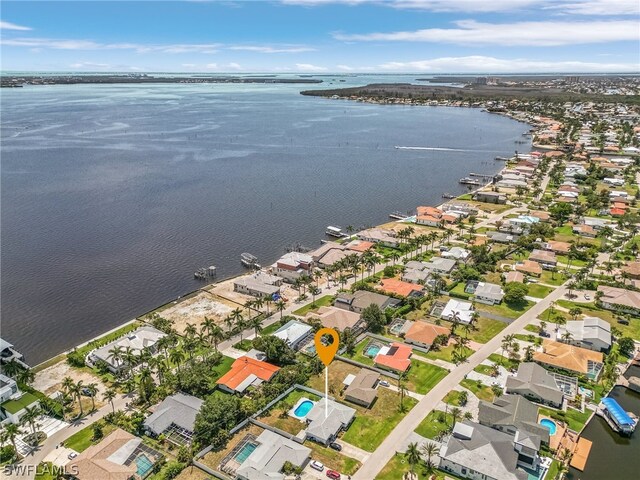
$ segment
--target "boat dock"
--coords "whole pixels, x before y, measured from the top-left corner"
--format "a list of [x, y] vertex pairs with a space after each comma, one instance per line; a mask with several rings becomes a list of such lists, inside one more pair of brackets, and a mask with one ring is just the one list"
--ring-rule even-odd
[[410, 216], [397, 211], [389, 214], [389, 217], [393, 219], [400, 220], [404, 220]]
[[626, 412], [613, 397], [604, 397], [601, 401], [596, 410], [596, 414], [602, 417], [609, 425], [613, 430], [621, 434], [630, 435], [634, 432], [638, 422], [638, 417], [630, 412]]
[[578, 442], [574, 451], [571, 459], [570, 466], [577, 469], [583, 472], [593, 443], [589, 440], [581, 437]]
[[462, 184], [468, 185], [481, 186], [481, 181], [470, 177], [464, 177], [459, 180], [459, 183]]

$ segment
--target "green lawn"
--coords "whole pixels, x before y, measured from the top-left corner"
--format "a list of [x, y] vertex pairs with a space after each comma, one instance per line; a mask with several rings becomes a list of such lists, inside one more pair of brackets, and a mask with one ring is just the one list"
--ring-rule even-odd
[[327, 295], [322, 297], [316, 298], [315, 303], [310, 303], [294, 311], [293, 310], [293, 314], [299, 316], [305, 316], [309, 312], [317, 310], [323, 306], [328, 306], [332, 304], [334, 297], [331, 295]]
[[533, 333], [538, 333], [539, 331], [539, 326], [531, 324], [530, 324], [526, 326], [525, 325], [525, 330], [526, 330]]
[[341, 453], [312, 441], [307, 441], [303, 444], [312, 450], [311, 457], [315, 460], [317, 460], [324, 464], [327, 469], [332, 469], [340, 472], [346, 475], [353, 475], [362, 464], [358, 461]]
[[414, 431], [425, 438], [434, 439], [442, 432], [452, 425], [453, 419], [451, 415], [439, 410], [432, 410], [427, 416], [418, 426]]
[[557, 286], [561, 285], [565, 282], [567, 278], [564, 274], [547, 270], [544, 270], [539, 278], [540, 282], [545, 284]]
[[539, 298], [544, 298], [554, 290], [553, 288], [537, 284], [528, 284], [528, 295], [532, 297]]
[[422, 394], [426, 394], [441, 380], [448, 374], [448, 371], [438, 366], [417, 360], [413, 360], [407, 375], [407, 388], [412, 391]]
[[539, 414], [547, 415], [552, 418], [566, 422], [571, 430], [578, 432], [580, 432], [591, 415], [592, 411], [586, 408], [584, 413], [578, 411], [572, 408], [568, 408], [566, 412], [558, 411], [543, 407], [539, 407]]
[[110, 333], [90, 342], [86, 345], [82, 347], [77, 349], [78, 354], [84, 357], [92, 350], [107, 344], [115, 340], [136, 329], [142, 325], [142, 322], [138, 321], [135, 321]]
[[457, 282], [456, 286], [449, 291], [450, 294], [455, 297], [467, 299], [471, 297], [473, 295], [465, 292], [466, 283], [463, 281], [458, 283]]
[[487, 305], [483, 304], [476, 306], [481, 315], [483, 311], [509, 318], [515, 319], [519, 317], [535, 304], [531, 300], [517, 304], [510, 304], [503, 302], [498, 305]]
[[494, 400], [494, 395], [491, 387], [485, 385], [480, 382], [473, 380], [469, 379], [465, 379], [459, 384], [472, 392], [475, 396], [481, 400], [489, 401], [490, 402]]
[[[398, 453], [392, 457], [392, 458], [375, 478], [375, 480], [403, 480], [403, 475], [409, 471], [409, 466], [405, 459], [404, 454]], [[418, 480], [442, 480], [446, 478], [455, 479], [459, 479], [455, 475], [448, 472], [446, 473], [437, 469], [433, 474], [429, 474], [422, 466], [418, 466], [415, 473], [418, 475]], [[437, 458], [433, 458], [431, 462], [435, 461], [437, 464]]]
[[345, 442], [349, 443], [369, 452], [373, 452], [382, 442], [409, 411], [416, 405], [417, 401], [411, 397], [405, 396], [404, 401], [405, 412], [399, 411], [399, 393], [386, 389], [380, 389], [376, 400], [371, 409], [358, 408], [358, 414], [348, 430], [344, 433], [342, 438]]
[[[587, 266], [588, 262], [581, 260], [577, 259], [573, 259], [572, 261], [571, 259], [571, 266], [582, 267]], [[558, 262], [567, 265], [569, 264], [569, 257], [564, 255], [557, 255], [556, 257]]]
[[[99, 443], [100, 440], [92, 441], [93, 435], [93, 425], [88, 425], [88, 426], [77, 432], [66, 440], [64, 443], [64, 447], [70, 448], [80, 453], [87, 449], [90, 446], [95, 443]], [[104, 438], [117, 428], [113, 424], [107, 423], [101, 420], [103, 431], [103, 438]]]
[[346, 355], [348, 358], [366, 365], [372, 366], [374, 365], [373, 358], [366, 356], [363, 352], [365, 347], [370, 340], [370, 338], [366, 338], [357, 344], [355, 349], [355, 353], [351, 356]]
[[263, 329], [260, 333], [261, 336], [267, 336], [272, 334], [278, 330], [282, 325], [281, 321], [277, 321], [272, 324], [264, 328]]
[[488, 365], [481, 364], [474, 368], [474, 371], [486, 375], [491, 376], [493, 372], [493, 368], [492, 367]]
[[220, 364], [216, 366], [213, 370], [212, 375], [212, 381], [216, 381], [230, 370], [233, 363], [234, 363], [235, 359], [231, 358], [232, 357], [223, 356]]
[[559, 471], [560, 464], [558, 460], [553, 460], [547, 473], [544, 480], [555, 480], [557, 475]]
[[470, 333], [469, 338], [471, 340], [480, 343], [485, 343], [494, 337], [505, 328], [506, 328], [507, 324], [498, 320], [491, 319], [481, 316], [476, 323], [477, 330]]
[[[623, 336], [628, 336], [636, 340], [640, 340], [640, 319], [634, 317], [629, 315], [628, 317], [630, 320], [629, 325], [619, 324], [615, 313], [608, 310], [601, 309], [592, 303], [579, 303], [563, 300], [558, 300], [557, 304], [565, 308], [570, 309], [576, 307], [581, 309], [584, 316], [592, 316], [600, 318], [608, 322], [613, 327], [615, 327], [621, 331]], [[571, 319], [570, 315], [566, 314], [565, 317], [570, 320]], [[546, 320], [546, 313], [541, 319]]]
[[[427, 358], [434, 359], [439, 359], [448, 362], [453, 363], [452, 354], [453, 356], [454, 347], [453, 345], [445, 347], [438, 349], [440, 350], [435, 350], [431, 349], [428, 353], [424, 355]], [[473, 350], [469, 348], [465, 347], [465, 353], [466, 357], [470, 356], [473, 352]]]
[[460, 406], [461, 404], [460, 398], [462, 393], [461, 391], [455, 390], [451, 390], [445, 397], [443, 400], [445, 403], [456, 406]]
[[504, 356], [496, 353], [492, 353], [488, 358], [492, 361], [508, 369], [517, 369], [519, 362], [511, 360]]
[[526, 342], [535, 343], [538, 338], [541, 338], [534, 334], [516, 334], [513, 336], [519, 340]]

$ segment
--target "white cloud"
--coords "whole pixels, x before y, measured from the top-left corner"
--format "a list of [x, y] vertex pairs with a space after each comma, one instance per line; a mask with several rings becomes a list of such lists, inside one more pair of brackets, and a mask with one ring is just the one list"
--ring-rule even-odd
[[485, 56], [467, 56], [463, 57], [445, 57], [426, 60], [403, 62], [390, 62], [380, 65], [379, 68], [385, 71], [447, 73], [508, 73], [529, 72], [552, 73], [565, 73], [569, 72], [590, 73], [633, 72], [637, 71], [638, 66], [633, 64], [619, 63], [603, 63], [572, 61], [542, 61], [526, 59], [503, 59]]
[[269, 46], [247, 45], [236, 45], [231, 47], [230, 45], [229, 50], [240, 51], [247, 51], [254, 52], [271, 54], [280, 53], [300, 53], [314, 51], [316, 50], [313, 48], [307, 47], [291, 46], [275, 47]]
[[342, 71], [351, 72], [356, 70], [352, 67], [347, 65], [339, 65], [335, 66], [340, 70]]
[[311, 64], [301, 63], [296, 63], [295, 65], [297, 70], [299, 71], [314, 72], [324, 72], [328, 70], [327, 68]]
[[333, 33], [335, 39], [347, 41], [395, 41], [445, 43], [469, 45], [532, 46], [551, 46], [640, 40], [640, 30], [636, 21], [604, 21], [582, 22], [542, 21], [521, 22], [506, 24], [479, 23], [474, 20], [461, 20], [453, 23], [459, 28], [432, 28], [413, 31], [404, 31], [385, 33], [351, 34]]
[[23, 26], [4, 21], [0, 21], [0, 29], [5, 30], [27, 31], [33, 30], [32, 29], [32, 28], [25, 26]]
[[195, 53], [212, 54], [217, 52], [221, 45], [217, 44], [149, 44], [127, 43], [100, 43], [89, 40], [65, 39], [33, 38], [14, 38], [12, 39], [1, 39], [0, 44], [10, 46], [14, 46], [36, 48], [45, 48], [65, 50], [133, 50], [139, 53], [155, 52], [168, 53]]
[[550, 5], [544, 8], [552, 10], [558, 10], [564, 13], [582, 15], [599, 15], [603, 16], [610, 15], [640, 15], [640, 1], [636, 0], [586, 0], [582, 1], [575, 1], [562, 3], [558, 5]]
[[88, 62], [79, 62], [68, 65], [72, 68], [77, 69], [106, 69], [111, 68], [109, 64], [102, 63]]

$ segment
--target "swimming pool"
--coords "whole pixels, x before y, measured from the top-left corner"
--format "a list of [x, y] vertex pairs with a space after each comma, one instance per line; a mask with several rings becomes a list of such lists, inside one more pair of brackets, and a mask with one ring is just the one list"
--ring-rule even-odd
[[305, 400], [298, 404], [294, 411], [294, 414], [298, 417], [304, 418], [309, 412], [310, 411], [314, 404], [311, 400]]
[[238, 453], [236, 454], [235, 459], [240, 464], [244, 463], [251, 454], [257, 448], [256, 444], [250, 442], [246, 442], [242, 447]]
[[552, 437], [556, 432], [556, 423], [552, 420], [547, 418], [543, 418], [539, 423], [549, 429], [550, 432], [549, 432]]
[[143, 479], [149, 471], [153, 468], [153, 462], [144, 454], [140, 454], [135, 460], [137, 468], [137, 474]]
[[368, 356], [373, 358], [374, 357], [378, 354], [382, 346], [375, 344], [367, 347], [366, 354]]

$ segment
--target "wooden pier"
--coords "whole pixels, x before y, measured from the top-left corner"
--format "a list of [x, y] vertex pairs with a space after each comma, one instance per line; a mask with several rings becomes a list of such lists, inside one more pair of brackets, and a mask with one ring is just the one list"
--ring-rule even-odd
[[570, 463], [571, 467], [575, 468], [583, 472], [589, 455], [592, 445], [591, 441], [581, 437], [578, 441], [575, 449]]

